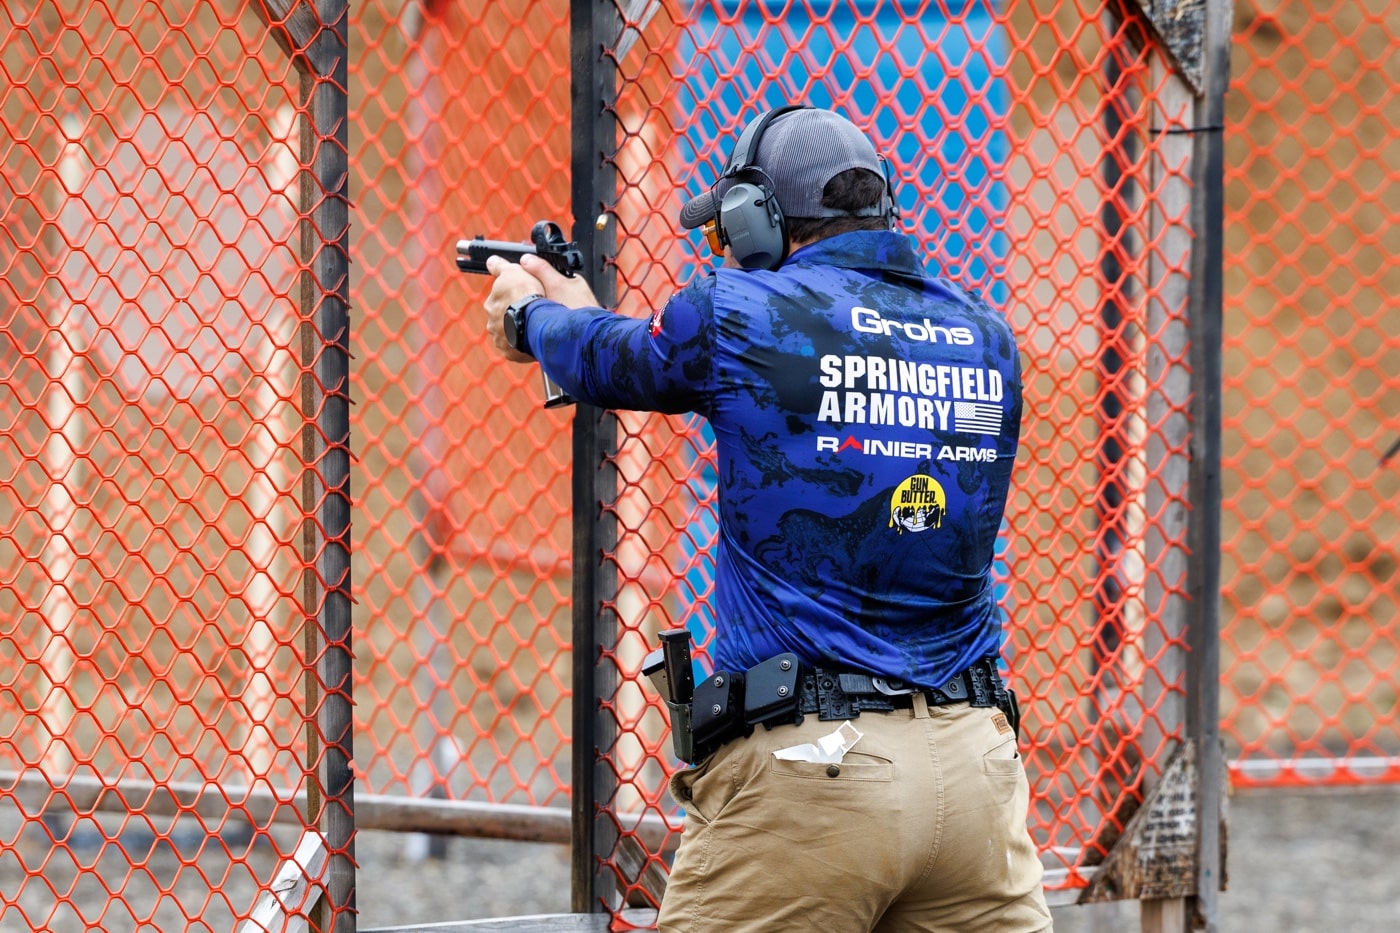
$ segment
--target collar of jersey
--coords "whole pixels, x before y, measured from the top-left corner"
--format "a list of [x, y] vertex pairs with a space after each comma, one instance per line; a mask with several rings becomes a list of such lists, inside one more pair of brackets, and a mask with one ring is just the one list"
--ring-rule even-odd
[[925, 271], [914, 252], [911, 239], [902, 233], [879, 231], [856, 231], [822, 239], [801, 248], [792, 253], [786, 263], [807, 263], [829, 265], [846, 268], [884, 270], [914, 275], [923, 275]]

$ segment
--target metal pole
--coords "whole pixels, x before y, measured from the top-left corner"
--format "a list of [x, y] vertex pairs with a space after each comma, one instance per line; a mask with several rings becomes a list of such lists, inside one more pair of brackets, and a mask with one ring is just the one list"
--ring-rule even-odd
[[303, 579], [307, 767], [316, 776], [308, 784], [306, 821], [317, 826], [329, 855], [325, 892], [313, 913], [313, 927], [325, 933], [355, 933], [356, 917], [354, 852], [353, 723], [351, 629], [349, 359], [348, 0], [261, 0], [252, 7], [300, 71], [301, 103], [305, 110], [300, 132], [301, 192], [301, 245], [304, 267], [301, 278], [303, 459], [307, 469], [303, 484], [304, 510], [303, 548], [307, 567]]
[[349, 200], [348, 179], [348, 0], [315, 0], [319, 27], [307, 52], [314, 78], [309, 111], [315, 148], [311, 165], [316, 197], [310, 221], [318, 236], [309, 259], [314, 295], [315, 358], [303, 362], [315, 369], [318, 445], [315, 469], [322, 492], [317, 508], [318, 541], [317, 576], [319, 583], [317, 680], [323, 696], [317, 714], [321, 753], [315, 763], [322, 804], [316, 821], [330, 855], [325, 896], [329, 916], [320, 928], [337, 933], [353, 933], [356, 927], [354, 841], [352, 656], [351, 649], [352, 615], [350, 545], [351, 508], [350, 477], [348, 257]]
[[[603, 760], [616, 741], [616, 725], [601, 709], [602, 700], [613, 698], [618, 685], [615, 666], [599, 661], [616, 643], [616, 619], [602, 607], [617, 596], [616, 567], [602, 558], [616, 550], [617, 528], [610, 514], [603, 512], [617, 497], [617, 476], [612, 458], [616, 445], [616, 419], [611, 413], [581, 404], [576, 409], [573, 430], [573, 521], [572, 910], [577, 913], [597, 913], [621, 906], [602, 869], [618, 838], [613, 823], [599, 818], [602, 807], [613, 798], [616, 783]], [[615, 251], [615, 229], [610, 212], [616, 197], [616, 177], [613, 160], [618, 148], [615, 117], [616, 67], [607, 50], [619, 35], [622, 21], [615, 4], [607, 0], [571, 0], [572, 166], [573, 233], [584, 256], [586, 277], [603, 307], [615, 305], [615, 282], [607, 261]]]
[[1188, 577], [1196, 621], [1187, 635], [1192, 659], [1188, 671], [1187, 731], [1196, 743], [1199, 780], [1197, 876], [1193, 926], [1211, 933], [1217, 929], [1219, 893], [1225, 879], [1222, 834], [1224, 766], [1219, 729], [1219, 602], [1220, 580], [1222, 326], [1224, 226], [1224, 147], [1225, 95], [1228, 89], [1233, 0], [1207, 0], [1205, 14], [1202, 94], [1198, 97], [1193, 157], [1192, 225], [1197, 241], [1191, 272], [1193, 416], [1190, 499], [1195, 508], [1189, 534], [1191, 557]]

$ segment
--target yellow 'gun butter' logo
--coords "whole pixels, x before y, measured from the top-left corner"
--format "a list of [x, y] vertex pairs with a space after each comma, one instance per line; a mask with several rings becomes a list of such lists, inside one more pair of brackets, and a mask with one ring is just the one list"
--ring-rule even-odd
[[917, 474], [902, 481], [892, 494], [891, 503], [890, 527], [898, 529], [901, 534], [905, 531], [918, 532], [939, 528], [946, 511], [946, 497], [943, 489], [939, 483], [927, 475]]

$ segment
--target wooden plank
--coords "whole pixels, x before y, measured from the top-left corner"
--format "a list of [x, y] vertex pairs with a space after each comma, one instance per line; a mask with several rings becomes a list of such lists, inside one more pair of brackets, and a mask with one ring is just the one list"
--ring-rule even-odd
[[317, 832], [306, 832], [301, 838], [291, 858], [283, 863], [272, 882], [259, 898], [250, 916], [239, 929], [239, 933], [299, 933], [307, 928], [309, 910], [323, 894], [323, 881], [328, 863], [328, 854], [324, 840]]
[[[613, 851], [611, 861], [627, 880], [635, 880], [651, 899], [651, 903], [660, 904], [668, 881], [668, 873], [657, 861], [651, 858], [651, 851], [638, 836], [628, 834], [619, 837]], [[647, 902], [634, 894], [632, 903], [636, 906], [644, 906]]]
[[1203, 85], [1205, 32], [1207, 0], [1129, 0], [1128, 6], [1137, 10], [1151, 27], [1177, 71], [1198, 96], [1202, 91]]
[[1189, 929], [1186, 924], [1186, 898], [1173, 898], [1171, 899], [1151, 899], [1142, 901], [1140, 923], [1141, 933], [1184, 933]]
[[1188, 743], [1180, 746], [1172, 756], [1161, 779], [1125, 828], [1123, 835], [1078, 899], [1081, 904], [1120, 899], [1165, 900], [1194, 896], [1196, 883], [1197, 813], [1197, 777], [1195, 744]]
[[253, 4], [254, 11], [263, 22], [269, 26], [270, 33], [285, 53], [302, 69], [308, 64], [305, 54], [321, 27], [320, 20], [312, 6], [304, 0], [259, 0]]

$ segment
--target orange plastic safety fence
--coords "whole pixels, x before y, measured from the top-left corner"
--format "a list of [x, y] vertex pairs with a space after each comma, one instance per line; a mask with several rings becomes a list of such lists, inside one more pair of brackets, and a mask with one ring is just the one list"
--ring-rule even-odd
[[360, 234], [352, 244], [356, 275], [356, 448], [360, 461], [357, 477], [356, 564], [359, 589], [356, 693], [363, 740], [357, 747], [358, 769], [372, 792], [567, 808], [570, 660], [571, 408], [542, 412], [537, 369], [504, 365], [485, 342], [483, 301], [491, 277], [462, 274], [454, 265], [454, 241], [464, 237], [527, 242], [534, 221], [551, 220], [570, 231], [569, 3], [476, 3], [429, 4], [426, 10], [369, 5], [357, 13], [356, 30], [364, 49], [351, 66], [357, 111], [351, 154]]
[[[0, 220], [0, 654], [17, 659], [0, 692], [0, 924], [227, 929], [244, 916], [304, 827], [270, 823], [238, 788], [280, 793], [308, 784], [304, 624], [315, 612], [315, 460], [304, 447], [315, 358], [301, 292], [307, 260], [298, 127], [309, 117], [275, 12], [294, 4], [0, 2], [0, 162], [5, 166]], [[710, 259], [674, 222], [680, 199], [714, 179], [736, 131], [762, 108], [795, 99], [839, 107], [890, 156], [908, 230], [941, 269], [982, 290], [1013, 319], [1023, 346], [1028, 413], [999, 576], [1008, 617], [1007, 671], [1025, 706], [1034, 832], [1060, 887], [1103, 856], [1183, 728], [1189, 372], [1186, 367], [1190, 98], [1145, 26], [1116, 3], [668, 2], [629, 4], [604, 58], [618, 68], [617, 149], [618, 197], [599, 218], [615, 237], [618, 309], [645, 316]], [[536, 219], [571, 223], [569, 2], [430, 1], [352, 5], [351, 127], [356, 774], [370, 793], [564, 808], [568, 802], [571, 578], [570, 411], [540, 411], [537, 372], [501, 365], [485, 345], [480, 305], [488, 284], [451, 266], [455, 238], [524, 239]], [[1383, 419], [1397, 366], [1391, 202], [1394, 91], [1371, 68], [1396, 37], [1392, 10], [1340, 3], [1328, 18], [1245, 11], [1231, 115], [1250, 135], [1232, 140], [1227, 329], [1226, 734], [1238, 751], [1237, 780], [1300, 779], [1299, 762], [1320, 762], [1329, 780], [1395, 772], [1395, 492], [1394, 426]], [[618, 677], [606, 820], [618, 829], [609, 906], [652, 903], [680, 822], [664, 778], [675, 767], [660, 706], [637, 670], [658, 629], [684, 625], [706, 639], [715, 515], [712, 445], [693, 419], [621, 415], [615, 468], [621, 493], [600, 510], [619, 540], [602, 558], [619, 585], [601, 597], [619, 632], [599, 660]]]
[[1223, 532], [1223, 724], [1237, 786], [1400, 782], [1400, 571], [1400, 419], [1400, 182], [1400, 96], [1394, 76], [1395, 49], [1400, 42], [1400, 3], [1332, 0], [1311, 5], [1239, 4], [1227, 140], [1226, 360], [1224, 394], [1226, 503]]
[[[1187, 416], [1190, 389], [1185, 343], [1190, 151], [1190, 99], [1140, 22], [1110, 4], [1091, 8], [1050, 6], [806, 2], [663, 4], [628, 22], [614, 55], [620, 68], [617, 225], [619, 309], [642, 316], [711, 260], [698, 237], [677, 238], [676, 212], [683, 195], [701, 190], [717, 176], [738, 129], [764, 109], [792, 100], [835, 106], [867, 130], [891, 159], [903, 209], [902, 225], [928, 251], [932, 265], [983, 292], [1004, 308], [1022, 338], [1028, 422], [1004, 542], [1001, 589], [1009, 620], [1008, 672], [1027, 709], [1026, 748], [1035, 799], [1031, 825], [1059, 887], [1083, 884], [1076, 870], [1102, 859], [1183, 731]], [[638, 685], [638, 666], [657, 629], [686, 625], [702, 641], [709, 635], [710, 547], [716, 532], [712, 444], [701, 422], [626, 414], [620, 419], [618, 545], [609, 557], [619, 576], [617, 647], [605, 656], [623, 685], [611, 710], [620, 733], [611, 757], [617, 784], [610, 811], [621, 834], [611, 860], [617, 903], [651, 904], [680, 818], [660, 779], [672, 768], [657, 700]], [[660, 846], [652, 837], [659, 823], [672, 828]]]
[[249, 4], [42, 1], [0, 3], [0, 439], [0, 716], [0, 927], [10, 929], [230, 930], [249, 915], [268, 882], [311, 824], [294, 794], [317, 785], [305, 746], [309, 719], [305, 633], [319, 610], [316, 531], [318, 458], [304, 456], [304, 434], [317, 415], [302, 404], [322, 392], [310, 365], [321, 352], [302, 306], [338, 284], [315, 282], [303, 257], [301, 224], [327, 196], [304, 176], [297, 136], [307, 117], [293, 61]]

